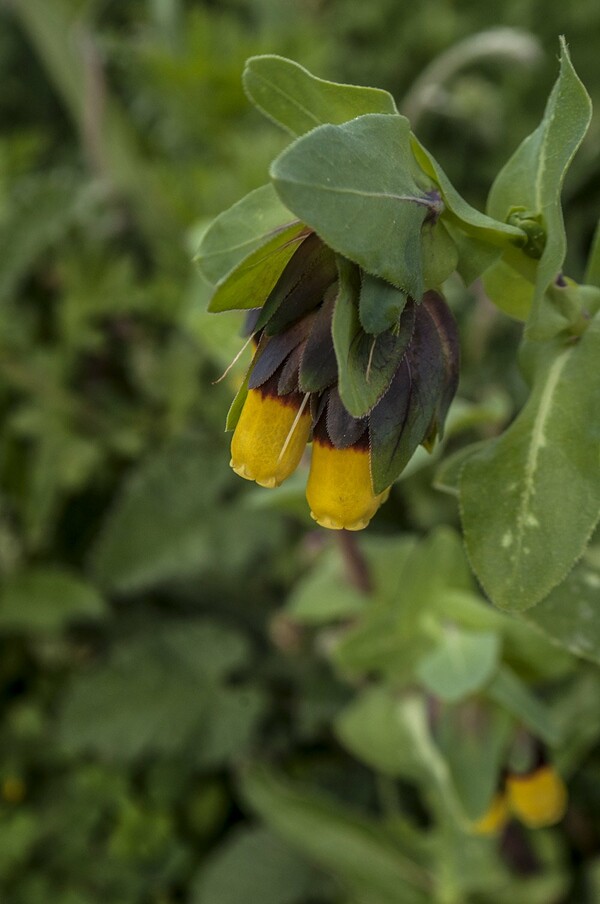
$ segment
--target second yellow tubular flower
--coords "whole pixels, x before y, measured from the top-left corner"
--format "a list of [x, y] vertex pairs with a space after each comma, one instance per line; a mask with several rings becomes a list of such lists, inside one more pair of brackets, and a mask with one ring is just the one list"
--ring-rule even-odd
[[566, 811], [567, 803], [567, 789], [560, 775], [549, 764], [543, 764], [533, 771], [522, 775], [514, 774], [507, 777], [506, 786], [510, 809], [518, 819], [530, 828], [539, 828], [554, 825], [562, 819]]
[[496, 834], [505, 827], [509, 817], [509, 809], [506, 795], [499, 791], [492, 800], [489, 807], [481, 817], [472, 823], [471, 829], [474, 834], [486, 836]]
[[302, 456], [309, 437], [311, 421], [308, 405], [301, 409], [305, 398], [297, 392], [282, 396], [271, 394], [260, 388], [249, 390], [238, 422], [232, 438], [231, 449], [231, 466], [238, 475], [268, 488], [279, 486], [296, 468]]
[[373, 492], [370, 468], [370, 459], [368, 445], [358, 444], [345, 448], [335, 448], [325, 440], [315, 436], [313, 441], [311, 464], [306, 493], [312, 517], [319, 525], [331, 529], [359, 530], [366, 527], [378, 508], [388, 497], [389, 489], [378, 495]]

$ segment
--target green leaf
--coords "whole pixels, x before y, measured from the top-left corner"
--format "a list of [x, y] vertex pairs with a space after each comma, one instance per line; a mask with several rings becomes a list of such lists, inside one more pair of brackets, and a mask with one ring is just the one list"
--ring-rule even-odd
[[514, 715], [518, 719], [538, 738], [551, 746], [557, 746], [561, 738], [558, 726], [551, 710], [535, 696], [514, 672], [504, 664], [486, 690], [488, 696]]
[[526, 322], [530, 310], [534, 289], [534, 284], [506, 262], [502, 257], [483, 273], [483, 282], [486, 293], [496, 306], [506, 314], [518, 320]]
[[311, 571], [296, 583], [286, 603], [286, 611], [294, 621], [306, 624], [318, 625], [341, 619], [346, 619], [362, 612], [367, 604], [367, 596], [358, 590], [349, 582], [345, 565], [336, 549], [324, 554]]
[[502, 436], [488, 443], [465, 461], [460, 480], [460, 497], [465, 540], [471, 563], [485, 590], [496, 605], [509, 610], [524, 610], [542, 600], [566, 575], [585, 548], [600, 512], [600, 427], [597, 416], [598, 361], [600, 357], [600, 321], [598, 317], [577, 341], [562, 345], [555, 343], [541, 355], [530, 397], [521, 413]]
[[[543, 301], [545, 291], [554, 280], [562, 268], [566, 252], [566, 240], [560, 198], [563, 180], [570, 164], [588, 128], [591, 116], [591, 102], [571, 63], [565, 40], [561, 38], [560, 73], [548, 100], [543, 119], [537, 129], [523, 142], [498, 175], [491, 189], [488, 204], [488, 213], [505, 222], [515, 211], [532, 222], [538, 221], [545, 233], [545, 244], [538, 263], [531, 311], [527, 331], [530, 338], [545, 338], [557, 331], [544, 322]], [[525, 259], [527, 255], [524, 250], [516, 253]]]
[[460, 491], [460, 480], [464, 466], [467, 460], [476, 452], [483, 449], [487, 446], [487, 441], [483, 440], [459, 449], [455, 452], [445, 457], [436, 471], [433, 486], [440, 491], [459, 497]]
[[331, 248], [358, 264], [368, 273], [381, 277], [419, 301], [423, 293], [423, 267], [421, 251], [421, 229], [426, 218], [440, 213], [439, 199], [420, 188], [415, 180], [416, 165], [411, 151], [409, 124], [404, 117], [372, 114], [360, 117], [344, 125], [322, 125], [298, 140], [281, 154], [272, 164], [271, 175], [276, 189], [283, 202], [304, 222], [314, 229]]
[[341, 711], [335, 722], [335, 731], [341, 742], [352, 754], [371, 768], [390, 776], [421, 780], [423, 776], [423, 766], [418, 752], [413, 743], [410, 729], [406, 722], [403, 701], [386, 687], [379, 685], [361, 692], [351, 704]]
[[105, 522], [92, 553], [92, 564], [95, 576], [102, 585], [119, 592], [129, 592], [168, 579], [198, 572], [213, 559], [214, 543], [210, 540], [215, 528], [215, 521], [210, 517], [218, 495], [229, 475], [226, 462], [220, 458], [218, 449], [202, 436], [190, 434], [144, 461], [125, 484]]
[[485, 813], [498, 789], [501, 775], [506, 759], [507, 750], [514, 733], [514, 719], [502, 708], [477, 701], [471, 701], [462, 707], [450, 706], [442, 707], [436, 726], [436, 738], [450, 769], [453, 783], [469, 819], [477, 819]]
[[583, 282], [600, 288], [600, 219], [595, 231], [591, 249], [588, 258], [586, 266], [586, 270]]
[[107, 662], [73, 678], [66, 693], [59, 721], [60, 738], [68, 750], [81, 753], [90, 751], [104, 758], [128, 761], [152, 752], [188, 754], [200, 765], [211, 767], [239, 754], [249, 744], [262, 708], [256, 689], [238, 684], [231, 686], [224, 683], [228, 676], [248, 662], [249, 647], [241, 635], [211, 622], [189, 622], [161, 626], [160, 633], [138, 635], [135, 639], [118, 643]]
[[358, 816], [342, 807], [312, 793], [299, 790], [266, 771], [253, 768], [242, 775], [242, 791], [251, 806], [287, 841], [296, 847], [310, 860], [331, 874], [342, 883], [353, 898], [373, 904], [398, 904], [399, 899], [405, 904], [424, 904], [431, 899], [430, 878], [422, 867], [407, 857], [392, 838], [371, 820]]
[[416, 159], [422, 169], [434, 182], [439, 188], [447, 211], [443, 218], [469, 235], [482, 241], [501, 247], [512, 241], [521, 241], [524, 235], [520, 229], [490, 215], [483, 214], [468, 204], [456, 190], [437, 161], [418, 140], [411, 132], [411, 146]]
[[457, 246], [443, 222], [440, 219], [437, 223], [425, 222], [422, 231], [422, 249], [424, 289], [438, 289], [447, 278], [456, 270], [458, 262], [458, 250]]
[[250, 99], [261, 112], [294, 136], [299, 136], [322, 124], [340, 124], [364, 114], [374, 113], [397, 114], [395, 101], [388, 92], [378, 89], [334, 83], [317, 78], [296, 62], [274, 55], [253, 56], [247, 61], [243, 76], [244, 87]]
[[270, 183], [253, 191], [214, 219], [202, 237], [195, 259], [202, 273], [210, 283], [216, 284], [223, 280], [238, 264], [285, 229], [292, 225], [295, 218], [282, 204]]
[[303, 224], [296, 222], [274, 233], [267, 241], [252, 252], [220, 281], [216, 285], [207, 309], [215, 313], [229, 310], [248, 309], [261, 307], [275, 286], [285, 267], [296, 251], [306, 235], [306, 229]]
[[377, 335], [398, 325], [402, 313], [406, 305], [407, 297], [405, 293], [381, 279], [364, 273], [361, 278], [361, 284], [359, 300], [359, 315], [361, 325], [365, 332], [373, 335]]
[[33, 632], [57, 632], [73, 623], [102, 619], [108, 614], [103, 599], [95, 588], [71, 572], [55, 567], [43, 567], [39, 566], [13, 575], [6, 579], [0, 595], [0, 632], [28, 631]]
[[360, 418], [367, 414], [376, 404], [387, 389], [412, 337], [414, 321], [414, 307], [412, 303], [404, 309], [398, 331], [388, 329], [375, 337], [364, 332], [360, 324], [359, 307], [360, 280], [356, 268], [343, 258], [338, 260], [339, 274], [339, 291], [333, 314], [332, 333], [338, 368], [338, 388], [343, 404], [353, 417]]
[[445, 629], [438, 645], [420, 661], [417, 671], [418, 677], [428, 690], [439, 698], [448, 702], [455, 702], [475, 692], [488, 682], [497, 666], [500, 649], [499, 636], [495, 633], [466, 631], [453, 626]]
[[565, 580], [551, 592], [549, 596], [524, 615], [527, 622], [541, 630], [553, 642], [575, 654], [600, 664], [600, 549], [596, 547], [587, 551], [582, 559], [569, 574]]
[[226, 840], [201, 868], [194, 883], [191, 898], [191, 904], [247, 904], [252, 901], [262, 904], [302, 904], [315, 888], [315, 872], [292, 849], [279, 838], [263, 828], [245, 827], [226, 836]]

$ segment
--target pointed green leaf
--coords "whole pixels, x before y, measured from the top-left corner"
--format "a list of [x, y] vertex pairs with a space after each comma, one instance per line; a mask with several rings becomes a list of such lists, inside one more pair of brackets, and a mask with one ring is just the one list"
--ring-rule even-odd
[[365, 332], [373, 335], [377, 335], [398, 325], [402, 312], [406, 306], [407, 298], [405, 293], [380, 278], [363, 273], [359, 299], [359, 312], [360, 322]]
[[422, 241], [423, 275], [425, 289], [438, 289], [447, 278], [456, 270], [458, 262], [458, 248], [441, 219], [436, 222], [427, 222], [423, 225], [421, 237]]
[[600, 220], [595, 231], [594, 237], [586, 266], [586, 270], [583, 282], [600, 288]]
[[497, 674], [486, 690], [487, 695], [516, 717], [538, 738], [551, 746], [556, 746], [560, 740], [560, 731], [556, 720], [551, 709], [531, 692], [526, 684], [506, 665], [502, 665]]
[[273, 236], [292, 224], [295, 219], [282, 203], [270, 183], [251, 192], [230, 208], [220, 214], [211, 222], [202, 237], [195, 260], [206, 279], [214, 285], [223, 280], [238, 264], [259, 247], [267, 243]]
[[56, 632], [74, 623], [106, 618], [107, 611], [104, 601], [94, 586], [84, 581], [74, 573], [57, 567], [36, 567], [12, 575], [5, 579], [0, 595], [0, 633], [25, 631], [30, 633], [41, 632]]
[[327, 799], [307, 791], [299, 790], [268, 771], [254, 768], [242, 775], [242, 791], [249, 803], [277, 833], [299, 850], [310, 860], [337, 878], [355, 899], [375, 904], [398, 904], [399, 899], [405, 904], [425, 904], [430, 900], [431, 890], [429, 877], [419, 865], [404, 854], [395, 841], [372, 820], [362, 817]]
[[600, 547], [596, 546], [585, 553], [583, 559], [574, 568], [563, 582], [555, 588], [547, 598], [523, 615], [527, 622], [535, 626], [555, 643], [571, 652], [600, 664]]
[[421, 246], [421, 229], [427, 216], [436, 217], [441, 209], [439, 198], [420, 188], [415, 180], [416, 165], [410, 146], [409, 122], [403, 117], [372, 114], [360, 117], [344, 125], [326, 125], [318, 127], [285, 150], [272, 164], [271, 175], [280, 198], [300, 219], [314, 229], [330, 247], [359, 265], [369, 273], [383, 278], [418, 300], [423, 295], [423, 280]]
[[500, 647], [497, 633], [466, 631], [453, 626], [445, 630], [437, 647], [422, 659], [417, 670], [418, 677], [428, 690], [439, 698], [448, 702], [456, 702], [483, 687], [491, 677], [497, 665]]
[[332, 332], [338, 368], [338, 386], [342, 402], [352, 416], [360, 419], [371, 410], [389, 387], [396, 369], [405, 353], [413, 331], [415, 305], [405, 307], [398, 332], [388, 330], [376, 337], [366, 334], [360, 324], [358, 306], [360, 282], [356, 268], [343, 259], [338, 261], [340, 277], [339, 292], [333, 315]]
[[499, 258], [483, 275], [483, 282], [486, 293], [496, 306], [506, 314], [518, 320], [525, 322], [529, 313], [534, 290], [534, 284], [506, 262], [505, 258]]
[[295, 223], [275, 232], [267, 241], [248, 255], [216, 285], [208, 307], [211, 312], [256, 308], [261, 307], [273, 289], [287, 264], [306, 236], [306, 230], [302, 223]]
[[[548, 100], [543, 119], [537, 129], [523, 142], [498, 175], [491, 189], [488, 204], [488, 214], [504, 222], [513, 214], [520, 211], [521, 218], [539, 222], [545, 234], [545, 245], [538, 262], [528, 333], [531, 338], [543, 338], [549, 335], [542, 313], [542, 301], [546, 290], [561, 270], [566, 252], [566, 238], [560, 199], [563, 180], [573, 158], [588, 128], [591, 116], [591, 102], [571, 63], [567, 47], [563, 37], [561, 44], [560, 73]], [[523, 257], [527, 257], [524, 249], [518, 253]], [[537, 255], [533, 248], [530, 254]]]
[[243, 76], [244, 87], [250, 99], [261, 112], [294, 136], [299, 136], [322, 124], [340, 124], [364, 114], [374, 113], [397, 114], [395, 101], [388, 92], [378, 89], [334, 83], [316, 77], [296, 62], [274, 55], [253, 56], [247, 61]]
[[490, 442], [465, 462], [460, 481], [460, 495], [465, 539], [471, 563], [485, 590], [496, 605], [506, 609], [523, 610], [542, 600], [563, 579], [585, 548], [600, 512], [600, 424], [598, 420], [598, 361], [600, 357], [600, 321], [598, 317], [578, 341], [562, 345], [555, 343], [544, 354], [536, 372], [531, 396], [519, 416], [502, 436]]

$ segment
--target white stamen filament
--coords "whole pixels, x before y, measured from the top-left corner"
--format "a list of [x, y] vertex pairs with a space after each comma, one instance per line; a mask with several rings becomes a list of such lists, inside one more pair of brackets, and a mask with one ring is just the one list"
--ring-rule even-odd
[[311, 393], [306, 393], [298, 410], [278, 457], [277, 464], [279, 464], [283, 458], [288, 447], [294, 432], [297, 426], [308, 401]]
[[213, 385], [220, 383], [228, 374], [238, 361], [254, 337], [253, 333], [247, 340], [223, 373], [217, 380], [213, 381]]
[[368, 383], [370, 379], [370, 374], [372, 363], [375, 346], [377, 340], [377, 336], [373, 340], [369, 354], [368, 362], [366, 372], [366, 382]]

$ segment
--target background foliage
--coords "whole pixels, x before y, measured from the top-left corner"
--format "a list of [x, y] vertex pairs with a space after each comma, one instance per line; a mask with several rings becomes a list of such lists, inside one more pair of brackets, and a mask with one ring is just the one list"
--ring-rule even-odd
[[[600, 547], [595, 543], [560, 588], [520, 619], [490, 609], [470, 575], [458, 537], [456, 500], [435, 488], [453, 486], [453, 458], [417, 454], [366, 536], [356, 546], [307, 524], [302, 489], [292, 481], [274, 494], [248, 487], [231, 474], [222, 422], [238, 378], [211, 385], [239, 347], [239, 319], [204, 313], [208, 291], [189, 261], [209, 218], [264, 181], [267, 167], [286, 140], [251, 109], [240, 86], [243, 63], [250, 55], [272, 51], [293, 58], [323, 77], [387, 88], [468, 201], [483, 210], [489, 183], [523, 137], [537, 125], [556, 72], [557, 34], [566, 33], [576, 68], [598, 107], [597, 40], [600, 12], [596, 2], [505, 2], [491, 24], [485, 3], [433, 0], [408, 7], [393, 0], [179, 2], [175, 0], [15, 0], [0, 7], [0, 418], [0, 694], [0, 891], [8, 904], [176, 904], [330, 904], [391, 904], [395, 902], [600, 901], [600, 679]], [[445, 452], [499, 432], [521, 407], [527, 392], [514, 360], [521, 327], [492, 309], [479, 283], [470, 292], [451, 279], [446, 290], [461, 327], [463, 366], [459, 398], [451, 411]], [[558, 828], [531, 833], [515, 822], [499, 840], [472, 837], [468, 826], [485, 808], [524, 735], [540, 738], [570, 786], [570, 812]], [[600, 185], [597, 118], [568, 177], [564, 196], [571, 277], [581, 278], [598, 216]], [[493, 24], [522, 31], [474, 37]]]

